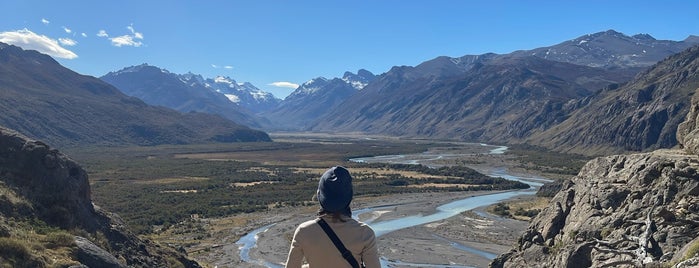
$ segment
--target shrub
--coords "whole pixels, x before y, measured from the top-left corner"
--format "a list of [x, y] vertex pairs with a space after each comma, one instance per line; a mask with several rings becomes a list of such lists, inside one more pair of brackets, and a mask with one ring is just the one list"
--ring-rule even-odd
[[35, 256], [33, 256], [30, 250], [30, 246], [25, 243], [27, 242], [9, 238], [0, 238], [0, 263], [5, 267], [45, 267], [46, 264], [37, 260]]
[[60, 232], [56, 232], [50, 233], [46, 236], [45, 241], [47, 245], [47, 247], [52, 248], [67, 247], [71, 247], [75, 245], [75, 237], [69, 233], [61, 231]]

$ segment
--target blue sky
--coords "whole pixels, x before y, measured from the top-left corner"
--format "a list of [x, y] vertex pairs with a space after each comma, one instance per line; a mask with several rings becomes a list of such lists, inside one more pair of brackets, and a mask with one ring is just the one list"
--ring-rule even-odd
[[51, 55], [63, 65], [79, 73], [98, 77], [125, 67], [146, 63], [177, 73], [194, 72], [210, 79], [218, 75], [228, 76], [239, 82], [248, 82], [282, 99], [293, 91], [292, 87], [319, 76], [330, 78], [363, 68], [377, 74], [386, 73], [392, 66], [407, 65], [412, 66], [439, 56], [457, 57], [469, 54], [502, 53], [551, 45], [583, 35], [612, 29], [630, 35], [646, 32], [657, 39], [682, 40], [689, 35], [699, 35], [699, 1], [597, 1], [525, 1], [521, 0], [499, 1], [433, 0], [411, 1], [383, 0], [365, 1], [264, 1], [159, 1], [155, 0], [83, 1], [38, 1], [2, 0], [0, 4], [0, 42], [11, 43], [29, 49], [36, 49]]

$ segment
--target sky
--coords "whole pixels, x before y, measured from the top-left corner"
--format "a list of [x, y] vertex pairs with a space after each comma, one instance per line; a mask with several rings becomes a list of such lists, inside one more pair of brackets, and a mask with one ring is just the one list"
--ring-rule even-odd
[[64, 66], [82, 74], [98, 77], [131, 66], [146, 63], [180, 74], [191, 72], [208, 78], [227, 76], [239, 82], [247, 82], [282, 99], [292, 92], [298, 85], [317, 77], [342, 77], [345, 71], [357, 72], [361, 68], [379, 74], [389, 71], [394, 66], [414, 66], [439, 56], [456, 57], [489, 53], [503, 53], [552, 45], [584, 35], [612, 29], [628, 35], [644, 33], [659, 39], [680, 41], [691, 35], [699, 35], [699, 0], [635, 1], [589, 0], [585, 1], [463, 0], [439, 0], [269, 1], [265, 0], [187, 1], [168, 0], [68, 1], [2, 0], [0, 4], [0, 42], [36, 50], [51, 56]]

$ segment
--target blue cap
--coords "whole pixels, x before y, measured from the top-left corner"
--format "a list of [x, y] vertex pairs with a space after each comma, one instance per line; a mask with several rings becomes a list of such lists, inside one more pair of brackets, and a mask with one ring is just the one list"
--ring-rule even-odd
[[320, 179], [318, 189], [318, 199], [323, 209], [329, 212], [341, 212], [348, 208], [353, 197], [352, 178], [348, 170], [341, 166], [337, 166], [329, 169], [324, 173]]

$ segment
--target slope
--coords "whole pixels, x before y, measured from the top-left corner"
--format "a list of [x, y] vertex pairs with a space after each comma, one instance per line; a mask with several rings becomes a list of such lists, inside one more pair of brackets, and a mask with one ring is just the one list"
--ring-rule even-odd
[[92, 144], [107, 144], [112, 145], [127, 144], [150, 145], [167, 143], [172, 144], [203, 142], [264, 141], [270, 140], [266, 133], [239, 125], [218, 116], [196, 113], [183, 114], [161, 107], [150, 106], [135, 98], [126, 96], [115, 88], [96, 78], [78, 74], [62, 66], [48, 56], [32, 51], [26, 51], [14, 46], [0, 44], [0, 108], [3, 112], [0, 116], [0, 125], [14, 129], [34, 138], [43, 140], [57, 146]]
[[699, 47], [694, 47], [670, 57], [638, 75], [631, 81], [621, 87], [610, 87], [593, 95], [570, 104], [577, 107], [566, 120], [530, 138], [528, 142], [563, 151], [591, 154], [601, 154], [613, 152], [632, 151], [659, 148], [668, 148], [678, 144], [675, 135], [678, 124], [684, 120], [684, 115], [688, 112], [690, 97], [699, 85]]

